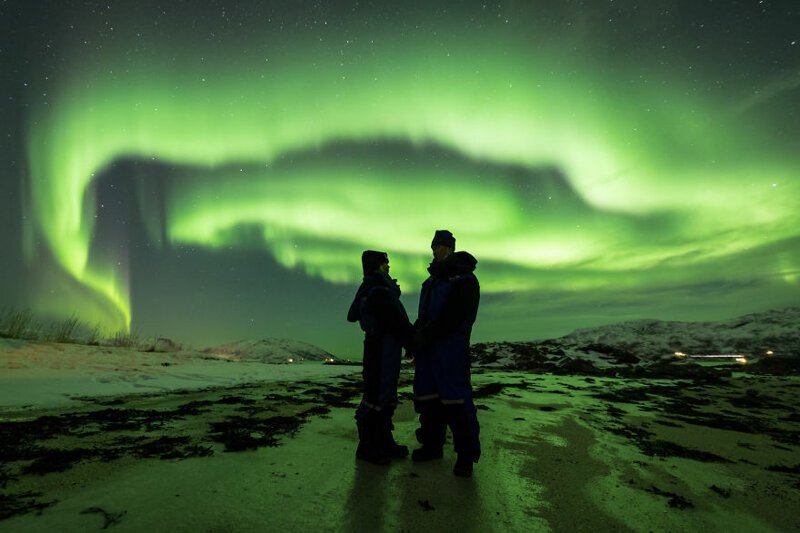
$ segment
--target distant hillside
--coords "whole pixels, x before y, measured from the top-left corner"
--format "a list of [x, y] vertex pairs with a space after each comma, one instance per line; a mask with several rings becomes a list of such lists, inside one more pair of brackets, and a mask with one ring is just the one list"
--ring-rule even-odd
[[482, 365], [512, 368], [575, 371], [638, 367], [644, 367], [675, 360], [675, 352], [690, 354], [738, 354], [757, 359], [772, 351], [774, 359], [800, 358], [800, 307], [782, 309], [747, 315], [732, 320], [716, 322], [681, 322], [650, 320], [637, 320], [593, 328], [579, 329], [560, 338], [526, 342], [497, 342], [476, 344], [472, 346], [473, 363]]
[[287, 339], [268, 338], [260, 340], [244, 340], [207, 349], [203, 352], [238, 361], [252, 361], [268, 363], [280, 363], [301, 362], [305, 360], [314, 361], [322, 361], [333, 356], [329, 353], [313, 345], [303, 342]]

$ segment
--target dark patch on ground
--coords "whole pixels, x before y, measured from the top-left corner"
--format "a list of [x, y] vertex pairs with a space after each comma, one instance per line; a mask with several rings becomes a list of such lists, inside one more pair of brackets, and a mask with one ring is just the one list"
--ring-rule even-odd
[[793, 412], [786, 416], [781, 418], [780, 420], [786, 422], [800, 423], [800, 412], [794, 411]]
[[608, 426], [604, 428], [607, 432], [621, 436], [629, 440], [637, 442], [646, 441], [655, 434], [642, 428], [626, 425], [621, 423], [617, 426]]
[[225, 396], [214, 403], [232, 405], [230, 404], [245, 405], [251, 405], [256, 403], [256, 400], [249, 398], [242, 397], [238, 396]]
[[754, 389], [747, 389], [744, 395], [730, 398], [729, 402], [736, 407], [747, 409], [759, 409], [764, 408], [786, 410], [793, 411], [793, 407], [787, 406], [783, 404], [773, 397], [765, 395]]
[[215, 403], [207, 400], [200, 400], [196, 401], [192, 401], [181, 405], [175, 411], [184, 416], [195, 416], [204, 413], [209, 412], [209, 407]]
[[664, 426], [669, 427], [680, 428], [685, 427], [684, 425], [680, 424], [679, 424], [665, 420], [655, 420], [654, 423]]
[[[497, 395], [505, 391], [503, 389], [511, 388], [526, 389], [528, 388], [528, 384], [524, 382], [520, 382], [516, 383], [489, 383], [474, 389], [472, 393], [472, 398], [484, 398]], [[518, 395], [514, 397], [519, 397]]]
[[104, 406], [113, 406], [125, 404], [124, 400], [117, 398], [111, 399], [107, 399], [100, 397], [75, 397], [73, 399], [87, 403]]
[[793, 466], [777, 465], [772, 465], [765, 468], [770, 471], [777, 472], [787, 473], [796, 475], [800, 475], [800, 464], [797, 464]]
[[278, 394], [268, 394], [263, 397], [263, 399], [272, 402], [279, 404], [285, 404], [289, 402], [289, 398], [286, 396]]
[[293, 416], [273, 416], [268, 418], [232, 416], [223, 421], [210, 424], [211, 430], [209, 438], [214, 441], [224, 444], [226, 452], [232, 452], [256, 449], [260, 447], [269, 446], [273, 447], [279, 444], [279, 436], [293, 436], [302, 425], [310, 416], [324, 414], [330, 410], [325, 407], [318, 406], [306, 410]]
[[10, 475], [5, 465], [0, 464], [0, 489], [4, 489], [8, 483], [17, 479], [17, 477]]
[[[139, 395], [122, 400], [87, 401], [102, 408], [51, 414], [28, 420], [0, 422], [0, 487], [5, 489], [24, 475], [42, 475], [65, 471], [83, 461], [112, 461], [126, 456], [170, 460], [214, 455], [215, 443], [221, 443], [228, 452], [250, 450], [265, 446], [278, 446], [282, 437], [291, 437], [313, 416], [327, 416], [332, 407], [353, 407], [352, 399], [360, 393], [361, 384], [359, 380], [341, 379], [335, 383], [315, 384], [320, 394], [303, 397], [295, 392], [263, 394], [264, 385], [248, 385], [223, 388], [211, 388], [191, 392], [196, 399], [165, 409], [142, 409], [133, 406], [156, 403], [169, 405], [172, 398], [184, 398], [188, 391], [176, 391], [172, 393]], [[23, 493], [0, 496], [0, 518], [34, 511], [52, 505], [36, 500], [38, 493]], [[277, 403], [284, 406], [282, 416], [266, 416], [275, 410]], [[296, 391], [301, 387], [293, 386], [286, 388]], [[128, 406], [113, 409], [107, 405]]]
[[433, 511], [436, 509], [430, 504], [429, 500], [418, 500], [418, 504], [422, 507], [424, 511]]
[[719, 495], [724, 498], [730, 498], [731, 494], [731, 490], [729, 489], [724, 489], [716, 485], [712, 485], [708, 488]]
[[702, 412], [686, 406], [681, 413], [665, 413], [665, 417], [683, 423], [749, 434], [761, 434], [768, 435], [776, 441], [787, 444], [800, 445], [800, 431], [792, 430], [774, 426], [763, 416], [759, 417], [753, 416], [734, 416], [728, 415], [723, 412]]
[[589, 396], [606, 401], [617, 403], [630, 403], [637, 404], [644, 402], [661, 399], [674, 396], [680, 388], [681, 384], [677, 383], [673, 385], [647, 385], [640, 387], [623, 387], [615, 388], [606, 392], [598, 393], [593, 393]]
[[186, 436], [176, 437], [162, 436], [162, 437], [137, 445], [130, 450], [131, 455], [143, 458], [178, 459], [182, 459], [190, 457], [203, 457], [213, 455], [213, 448], [192, 443], [190, 438]]
[[41, 513], [44, 509], [57, 503], [57, 500], [45, 501], [41, 501], [36, 498], [42, 497], [42, 493], [28, 492], [13, 494], [0, 494], [0, 521], [16, 515], [25, 514], [33, 512]]
[[694, 508], [695, 507], [693, 503], [687, 499], [677, 494], [662, 490], [654, 486], [652, 486], [645, 491], [664, 497], [669, 498], [668, 503], [669, 507], [682, 510]]
[[614, 413], [616, 420], [615, 425], [607, 426], [603, 428], [607, 432], [621, 436], [635, 443], [643, 454], [653, 457], [679, 457], [704, 462], [732, 463], [730, 460], [710, 452], [688, 448], [676, 443], [660, 439], [654, 439], [655, 433], [646, 429], [642, 426], [635, 426], [627, 424], [622, 421], [622, 412], [611, 406], [607, 406], [608, 413]]
[[730, 460], [710, 452], [688, 448], [673, 442], [662, 440], [644, 440], [637, 443], [642, 452], [649, 456], [666, 457], [679, 457], [704, 462], [733, 463]]
[[623, 417], [626, 413], [625, 411], [618, 408], [612, 405], [606, 405], [605, 411], [606, 409], [607, 414], [613, 418], [619, 418]]
[[92, 507], [81, 511], [81, 514], [102, 514], [104, 523], [101, 529], [106, 529], [110, 526], [115, 525], [121, 522], [122, 517], [126, 514], [126, 511], [116, 512], [118, 513], [112, 513], [108, 512], [101, 508], [97, 507]]
[[21, 471], [24, 474], [33, 474], [42, 475], [53, 472], [61, 472], [70, 468], [73, 464], [85, 459], [90, 458], [94, 455], [92, 451], [84, 448], [66, 449], [39, 448], [36, 459]]

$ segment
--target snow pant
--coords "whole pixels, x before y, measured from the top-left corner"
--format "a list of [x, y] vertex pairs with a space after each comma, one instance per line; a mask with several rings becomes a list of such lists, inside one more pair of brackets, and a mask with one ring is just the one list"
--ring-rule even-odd
[[364, 342], [364, 354], [362, 375], [364, 380], [363, 397], [355, 413], [355, 418], [359, 433], [360, 447], [385, 449], [389, 444], [394, 442], [391, 432], [394, 428], [392, 419], [397, 403], [397, 385], [399, 377], [402, 346], [392, 335], [377, 335], [367, 335]]
[[472, 398], [467, 347], [454, 346], [438, 342], [432, 346], [419, 351], [415, 358], [415, 375], [414, 382], [415, 410], [419, 413], [420, 427], [417, 432], [418, 441], [425, 447], [441, 448], [444, 444], [448, 425], [452, 432], [455, 451], [460, 455], [464, 454], [476, 462], [480, 456], [479, 427], [476, 408]]

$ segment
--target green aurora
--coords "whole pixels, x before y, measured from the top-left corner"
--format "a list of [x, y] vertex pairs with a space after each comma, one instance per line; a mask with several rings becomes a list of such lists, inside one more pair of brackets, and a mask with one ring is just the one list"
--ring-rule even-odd
[[[542, 291], [595, 298], [604, 291], [664, 291], [711, 283], [756, 280], [786, 294], [797, 294], [800, 265], [800, 152], [794, 142], [776, 143], [775, 112], [763, 112], [798, 89], [790, 73], [760, 81], [761, 98], [743, 97], [741, 91], [706, 92], [697, 88], [713, 84], [713, 66], [645, 68], [633, 54], [610, 55], [607, 47], [587, 48], [581, 38], [588, 30], [539, 19], [535, 4], [514, 10], [510, 21], [489, 14], [481, 25], [478, 7], [428, 21], [422, 12], [407, 12], [390, 21], [331, 16], [337, 23], [292, 27], [293, 16], [245, 21], [244, 31], [220, 30], [221, 39], [210, 44], [202, 31], [173, 26], [149, 36], [144, 48], [133, 21], [117, 13], [115, 33], [87, 52], [78, 44], [65, 48], [63, 75], [48, 83], [47, 105], [31, 104], [25, 132], [30, 184], [25, 250], [31, 262], [44, 254], [81, 287], [69, 301], [47, 298], [48, 285], [29, 299], [38, 310], [59, 315], [75, 312], [112, 330], [130, 328], [133, 317], [126, 252], [107, 246], [93, 253], [97, 211], [93, 195], [97, 177], [122, 158], [156, 162], [176, 168], [165, 189], [163, 221], [141, 206], [149, 227], [163, 225], [164, 247], [193, 246], [221, 251], [256, 243], [281, 265], [333, 284], [357, 285], [361, 275], [358, 255], [365, 248], [386, 249], [392, 259], [392, 273], [409, 294], [424, 280], [433, 229], [452, 229], [460, 246], [476, 256], [488, 315], [531, 314]], [[526, 331], [502, 331], [503, 335], [526, 337]], [[769, 296], [751, 305], [769, 307]], [[714, 311], [722, 318], [729, 302]], [[242, 245], [242, 234], [258, 236]]]

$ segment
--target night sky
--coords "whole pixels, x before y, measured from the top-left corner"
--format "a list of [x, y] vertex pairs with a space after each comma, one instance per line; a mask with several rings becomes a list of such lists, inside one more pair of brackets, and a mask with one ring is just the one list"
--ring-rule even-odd
[[460, 248], [476, 255], [483, 300], [472, 340], [521, 340], [557, 336], [573, 329], [628, 319], [713, 320], [800, 303], [800, 4], [794, 1], [630, 1], [404, 2], [138, 2], [4, 1], [0, 4], [1, 130], [0, 159], [0, 307], [29, 308], [54, 319], [75, 314], [110, 331], [130, 328], [143, 335], [160, 335], [201, 346], [247, 338], [286, 337], [307, 341], [344, 356], [359, 355], [360, 333], [344, 316], [361, 277], [360, 252], [367, 248], [387, 250], [413, 320], [435, 229], [451, 229]]

